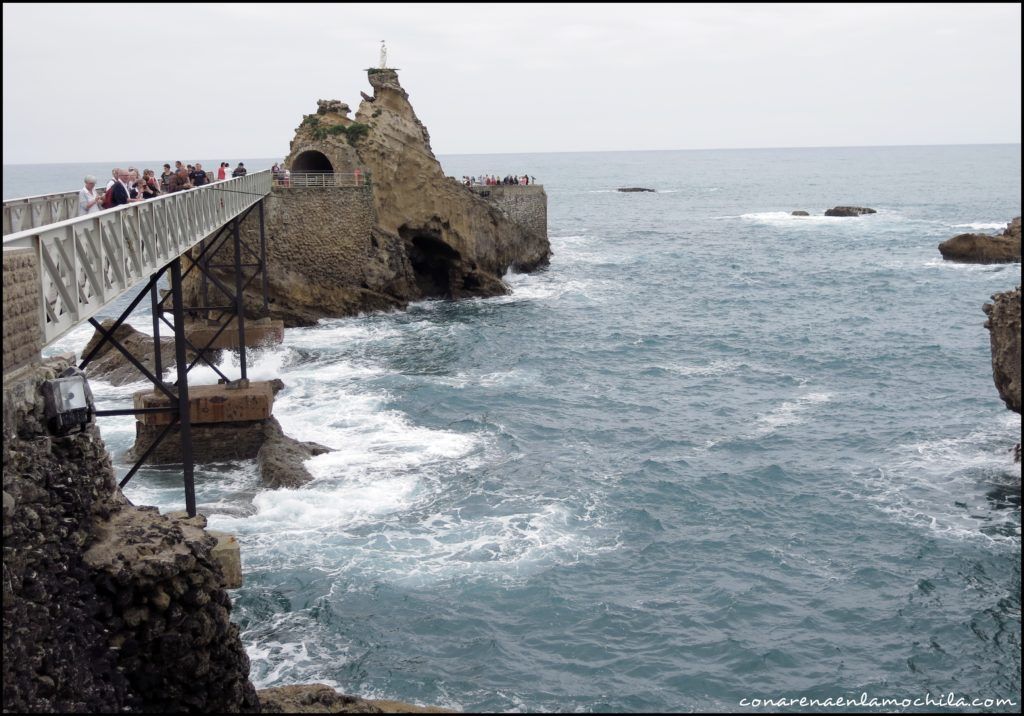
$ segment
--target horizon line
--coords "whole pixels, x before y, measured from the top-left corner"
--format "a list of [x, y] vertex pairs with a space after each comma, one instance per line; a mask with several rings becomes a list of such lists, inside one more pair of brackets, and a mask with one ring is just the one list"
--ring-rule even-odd
[[[1021, 141], [1014, 142], [987, 142], [907, 144], [832, 145], [786, 146], [752, 147], [673, 148], [665, 149], [612, 149], [590, 150], [539, 151], [495, 152], [444, 152], [435, 154], [435, 156], [480, 156], [503, 155], [552, 154], [585, 154], [608, 153], [724, 151], [796, 150], [811, 149], [846, 149], [879, 148], [930, 147], [984, 146], [1019, 146]], [[71, 164], [88, 164], [112, 161], [108, 160], [86, 160], [70, 162], [49, 161], [35, 162], [19, 162], [5, 163], [1, 166], [25, 166]]]

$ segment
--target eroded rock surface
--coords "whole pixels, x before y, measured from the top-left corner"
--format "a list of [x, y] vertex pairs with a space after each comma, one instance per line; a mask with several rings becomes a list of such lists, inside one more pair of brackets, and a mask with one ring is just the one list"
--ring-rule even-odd
[[314, 456], [330, 452], [329, 448], [314, 442], [299, 441], [285, 435], [276, 419], [272, 418], [264, 422], [263, 428], [264, 440], [258, 452], [257, 458], [261, 474], [262, 485], [270, 489], [298, 487], [312, 480], [312, 476], [304, 466], [304, 461]]
[[95, 423], [65, 437], [51, 437], [45, 427], [40, 385], [70, 365], [70, 359], [60, 358], [4, 384], [3, 501], [3, 682], [5, 712], [78, 712], [167, 711], [252, 712], [260, 710], [253, 685], [248, 680], [249, 662], [234, 625], [229, 622], [230, 600], [221, 585], [222, 573], [210, 556], [212, 541], [197, 524], [187, 524], [159, 515], [154, 508], [135, 508], [119, 492], [108, 455]]
[[[363, 312], [404, 309], [411, 300], [501, 295], [509, 291], [502, 278], [508, 270], [532, 271], [547, 265], [551, 253], [546, 228], [546, 195], [541, 186], [529, 185], [514, 202], [540, 208], [536, 211], [509, 212], [509, 196], [498, 202], [480, 195], [445, 174], [431, 149], [429, 133], [417, 116], [393, 69], [367, 71], [374, 96], [365, 95], [353, 119], [348, 105], [337, 100], [318, 100], [316, 112], [306, 115], [296, 130], [285, 164], [291, 171], [291, 184], [278, 183], [265, 203], [269, 314], [291, 326], [311, 325], [321, 318], [347, 316]], [[249, 246], [258, 246], [258, 224], [255, 212], [242, 222], [242, 238]], [[246, 313], [251, 317], [264, 316], [258, 288], [252, 287], [245, 292]], [[186, 303], [194, 303], [199, 293], [198, 279], [192, 276], [185, 284]], [[230, 263], [230, 248], [221, 248], [211, 263]], [[529, 222], [513, 218], [513, 214], [530, 217]]]
[[[108, 340], [98, 350], [85, 369], [89, 378], [98, 378], [117, 386], [140, 381], [147, 378]], [[151, 372], [155, 371], [155, 359], [153, 347], [153, 337], [140, 332], [129, 324], [124, 323], [115, 330], [113, 335], [135, 358]], [[174, 337], [161, 337], [161, 353], [162, 369], [167, 370], [175, 365]], [[96, 330], [83, 350], [82, 356], [83, 360], [102, 339], [100, 332]], [[104, 329], [109, 331], [116, 322], [112, 319], [107, 319], [100, 322]]]
[[386, 700], [369, 700], [342, 694], [323, 684], [310, 684], [263, 689], [258, 692], [263, 712], [268, 713], [454, 713], [440, 708], [418, 706], [402, 702]]
[[1021, 414], [1021, 286], [1013, 290], [992, 295], [992, 303], [984, 304], [983, 309], [988, 318], [984, 326], [989, 329], [994, 381], [1000, 397], [1009, 409]]
[[939, 250], [945, 260], [968, 263], [1004, 263], [1021, 261], [1021, 217], [1015, 217], [1001, 234], [995, 235], [968, 233], [957, 235], [938, 245]]

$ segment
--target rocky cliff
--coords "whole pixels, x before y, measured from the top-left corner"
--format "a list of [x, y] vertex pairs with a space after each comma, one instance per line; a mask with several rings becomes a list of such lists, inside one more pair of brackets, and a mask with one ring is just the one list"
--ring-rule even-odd
[[[496, 205], [445, 175], [431, 148], [428, 131], [416, 115], [394, 70], [369, 70], [374, 96], [365, 96], [353, 120], [348, 104], [333, 100], [319, 100], [316, 114], [307, 115], [297, 129], [286, 162], [296, 180], [289, 186], [277, 186], [266, 204], [271, 315], [285, 319], [287, 325], [306, 325], [321, 317], [351, 315], [362, 311], [401, 308], [414, 299], [500, 295], [508, 290], [501, 277], [509, 270], [530, 271], [546, 265], [551, 252], [545, 229], [518, 222]], [[302, 188], [299, 177], [319, 173], [345, 174], [348, 187]], [[243, 236], [252, 241], [258, 226], [251, 219], [243, 224]], [[529, 200], [542, 202], [546, 214], [546, 196], [540, 188]], [[258, 316], [253, 292], [246, 302]]]
[[161, 515], [155, 507], [134, 507], [118, 490], [112, 465], [95, 422], [65, 436], [53, 436], [46, 427], [40, 386], [72, 364], [73, 355], [30, 366], [3, 377], [3, 712], [189, 712], [193, 713], [284, 712], [376, 713], [444, 711], [391, 701], [369, 701], [341, 694], [324, 685], [301, 685], [256, 691], [248, 677], [250, 665], [235, 624], [230, 621], [231, 604], [221, 566], [213, 556], [216, 540], [207, 530], [204, 516]]
[[983, 309], [988, 318], [984, 325], [990, 331], [990, 339], [994, 382], [1001, 398], [1009, 409], [1021, 414], [1021, 286], [1013, 290], [992, 295], [992, 303], [983, 305]]
[[210, 555], [216, 540], [203, 530], [203, 517], [190, 520], [161, 516], [155, 508], [134, 508], [118, 491], [111, 462], [95, 424], [65, 437], [50, 436], [45, 425], [40, 386], [70, 363], [65, 357], [4, 382], [3, 507], [3, 679], [4, 711], [107, 712], [132, 711], [189, 711], [240, 712], [260, 710], [255, 690], [248, 678], [249, 661], [240, 641], [238, 627], [229, 621], [231, 606], [220, 567]]

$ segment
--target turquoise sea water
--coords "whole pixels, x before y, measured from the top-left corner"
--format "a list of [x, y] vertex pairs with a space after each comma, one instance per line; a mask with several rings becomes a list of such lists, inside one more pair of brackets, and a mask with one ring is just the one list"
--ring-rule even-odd
[[[336, 449], [307, 463], [316, 480], [300, 490], [260, 491], [251, 461], [202, 467], [197, 490], [212, 527], [239, 535], [247, 583], [232, 595], [258, 687], [322, 681], [363, 696], [486, 711], [726, 711], [759, 698], [923, 698], [1014, 699], [1020, 696], [1020, 471], [1007, 452], [1020, 438], [1020, 416], [1005, 409], [993, 385], [983, 302], [1021, 282], [1021, 264], [978, 266], [944, 263], [935, 245], [958, 232], [999, 230], [1020, 211], [1020, 145], [463, 156], [441, 157], [448, 175], [530, 173], [547, 189], [553, 262], [545, 272], [507, 276], [512, 294], [486, 300], [417, 302], [406, 312], [322, 321], [317, 327], [287, 330], [284, 345], [257, 354], [249, 377], [285, 380], [274, 411], [288, 434]], [[182, 507], [180, 472], [147, 469], [125, 490], [134, 503]], [[76, 188], [80, 166], [58, 184], [52, 167], [4, 168], [4, 197]], [[101, 423], [117, 461], [134, 436], [130, 417]], [[122, 407], [134, 388], [93, 384], [101, 404]], [[824, 209], [849, 203], [879, 210], [861, 218], [824, 218]], [[54, 348], [80, 350], [91, 332], [80, 328]], [[618, 186], [647, 186], [658, 193], [618, 194]], [[214, 382], [211, 370], [190, 380]]]

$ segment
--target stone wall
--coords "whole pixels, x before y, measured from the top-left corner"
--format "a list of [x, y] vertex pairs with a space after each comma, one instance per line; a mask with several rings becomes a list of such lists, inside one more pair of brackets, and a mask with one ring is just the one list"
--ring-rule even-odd
[[[359, 312], [402, 308], [413, 295], [413, 286], [406, 277], [412, 273], [400, 239], [377, 230], [371, 189], [366, 185], [358, 187], [296, 188], [275, 187], [265, 203], [264, 230], [267, 242], [269, 315], [284, 320], [286, 326], [313, 325], [320, 317], [353, 315]], [[259, 246], [259, 217], [255, 209], [241, 224], [241, 238], [251, 247]], [[256, 317], [262, 314], [262, 297], [258, 279], [245, 292], [247, 316]], [[198, 299], [199, 280], [186, 281], [186, 302]], [[233, 249], [229, 242], [212, 261], [218, 263], [233, 259]]]
[[493, 186], [472, 187], [473, 191], [504, 211], [512, 220], [522, 226], [532, 235], [547, 240], [547, 196], [541, 185], [508, 186], [496, 185]]
[[3, 369], [4, 374], [39, 360], [42, 343], [42, 337], [39, 324], [40, 309], [39, 302], [39, 281], [38, 260], [32, 249], [4, 249], [3, 256]]
[[216, 541], [203, 530], [204, 518], [176, 519], [158, 514], [155, 508], [135, 508], [118, 491], [111, 462], [95, 423], [66, 437], [54, 437], [46, 431], [40, 387], [43, 380], [55, 378], [71, 361], [64, 357], [5, 378], [3, 436], [3, 694], [5, 711], [96, 712], [143, 711], [259, 711], [259, 703], [248, 676], [249, 662], [229, 615], [231, 606], [220, 567], [210, 555]]

